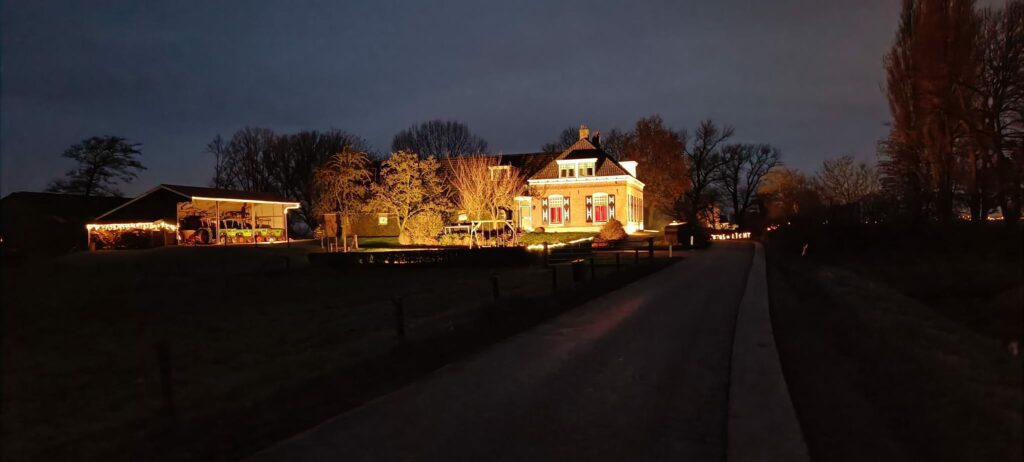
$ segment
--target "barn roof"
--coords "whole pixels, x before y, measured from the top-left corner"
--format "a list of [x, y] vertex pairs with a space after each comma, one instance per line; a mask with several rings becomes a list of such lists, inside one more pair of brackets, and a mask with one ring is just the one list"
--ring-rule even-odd
[[104, 213], [96, 218], [96, 222], [149, 221], [174, 219], [176, 212], [174, 208], [169, 208], [165, 205], [180, 202], [176, 197], [190, 201], [198, 199], [213, 200], [255, 202], [273, 203], [297, 206], [298, 202], [273, 193], [239, 191], [215, 188], [166, 184], [162, 184]]

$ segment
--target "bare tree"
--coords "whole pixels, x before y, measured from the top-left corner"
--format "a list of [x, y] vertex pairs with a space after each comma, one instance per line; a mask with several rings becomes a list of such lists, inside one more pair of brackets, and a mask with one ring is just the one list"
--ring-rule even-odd
[[422, 158], [432, 157], [436, 159], [482, 153], [487, 151], [487, 142], [471, 132], [466, 124], [456, 121], [431, 120], [408, 128], [395, 135], [392, 142], [392, 152], [404, 151], [416, 153]]
[[965, 86], [972, 86], [975, 74], [975, 42], [978, 22], [973, 0], [904, 0], [900, 23], [894, 43], [885, 60], [890, 108], [894, 118], [889, 140], [883, 153], [886, 157], [885, 170], [890, 174], [900, 177], [898, 183], [905, 199], [912, 201], [914, 208], [929, 208], [935, 210], [940, 220], [952, 220], [955, 195], [965, 160], [970, 156], [971, 143], [964, 141], [970, 134], [969, 124], [964, 124], [964, 114], [970, 110]]
[[335, 154], [349, 150], [367, 152], [367, 143], [363, 139], [340, 130], [331, 130], [326, 132], [312, 131], [302, 131], [294, 134], [278, 136], [272, 146], [267, 165], [275, 190], [283, 195], [299, 200], [303, 205], [302, 212], [307, 223], [313, 226], [317, 221], [316, 216], [306, 212], [313, 210], [319, 199], [314, 183], [315, 172]]
[[365, 152], [369, 149], [366, 141], [359, 137], [340, 130], [318, 131], [303, 131], [293, 134], [279, 135], [268, 129], [262, 128], [245, 127], [234, 134], [229, 142], [225, 142], [219, 135], [207, 145], [207, 150], [215, 159], [214, 176], [211, 182], [216, 187], [256, 192], [273, 192], [298, 200], [303, 206], [299, 213], [311, 227], [316, 224], [316, 216], [311, 213], [318, 201], [318, 191], [314, 183], [315, 172], [332, 156], [346, 150]]
[[826, 160], [814, 179], [815, 186], [826, 205], [833, 206], [852, 204], [860, 202], [869, 196], [876, 193], [880, 190], [879, 176], [875, 168], [865, 163], [856, 163], [852, 156], [845, 155], [836, 159]]
[[718, 183], [731, 201], [736, 223], [741, 226], [746, 226], [745, 216], [756, 196], [758, 190], [764, 178], [771, 169], [780, 163], [780, 155], [778, 149], [766, 144], [729, 144], [722, 147], [722, 153], [724, 160], [718, 178]]
[[[713, 187], [725, 162], [725, 158], [721, 152], [721, 145], [734, 135], [734, 129], [727, 125], [719, 128], [710, 118], [701, 122], [696, 130], [692, 145], [685, 148], [685, 157], [689, 171], [690, 188], [684, 193], [682, 206], [684, 215], [689, 223], [698, 223], [702, 213], [714, 206]], [[682, 138], [686, 147], [686, 135], [682, 134]]]
[[556, 153], [560, 153], [566, 150], [573, 145], [579, 140], [579, 132], [577, 128], [570, 126], [561, 131], [556, 141], [544, 144], [541, 148], [542, 152]]
[[614, 159], [619, 160], [624, 160], [630, 145], [634, 140], [634, 134], [631, 132], [627, 132], [617, 129], [612, 129], [606, 136], [601, 137], [601, 148]]
[[777, 166], [769, 171], [757, 192], [767, 209], [766, 214], [769, 220], [779, 221], [798, 214], [805, 214], [817, 208], [821, 205], [813, 180], [798, 170], [781, 166]]
[[983, 221], [988, 211], [998, 205], [1003, 211], [1007, 223], [1016, 223], [1020, 218], [1024, 178], [1024, 162], [1019, 146], [1024, 143], [1024, 1], [1017, 0], [1006, 3], [1005, 9], [985, 8], [980, 12], [976, 54], [977, 66], [973, 81], [960, 82], [961, 86], [969, 90], [971, 110], [962, 114], [964, 120], [972, 129], [975, 145], [969, 152], [964, 184], [973, 221]]
[[137, 158], [141, 153], [138, 143], [130, 143], [124, 138], [113, 136], [88, 138], [68, 148], [61, 156], [74, 160], [78, 165], [65, 173], [65, 178], [52, 181], [46, 190], [53, 192], [79, 194], [90, 196], [100, 195], [121, 196], [121, 191], [115, 186], [118, 181], [129, 183], [138, 177], [136, 172], [145, 168]]
[[501, 164], [500, 157], [479, 155], [449, 160], [451, 174], [450, 183], [454, 197], [459, 207], [477, 220], [491, 219], [496, 220], [506, 219], [506, 212], [514, 209], [516, 197], [522, 195], [526, 189], [526, 178], [516, 167]]

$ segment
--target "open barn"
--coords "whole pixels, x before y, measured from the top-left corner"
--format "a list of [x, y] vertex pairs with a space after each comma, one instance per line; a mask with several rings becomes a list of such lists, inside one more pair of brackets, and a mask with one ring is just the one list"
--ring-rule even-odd
[[168, 245], [220, 245], [286, 242], [288, 238], [288, 211], [301, 207], [298, 202], [270, 193], [238, 191], [203, 187], [162, 184], [101, 215], [86, 225], [90, 250], [105, 249], [147, 248]]

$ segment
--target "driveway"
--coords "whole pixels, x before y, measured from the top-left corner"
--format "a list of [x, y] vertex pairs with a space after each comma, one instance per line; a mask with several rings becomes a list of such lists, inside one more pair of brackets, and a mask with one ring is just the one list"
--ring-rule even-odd
[[730, 369], [737, 315], [747, 284], [754, 248], [749, 242], [720, 243], [705, 251], [692, 252], [688, 259], [573, 310], [545, 324], [500, 343], [468, 359], [441, 368], [424, 379], [335, 418], [253, 456], [253, 461], [320, 460], [409, 460], [432, 461], [473, 460], [724, 460], [729, 420]]

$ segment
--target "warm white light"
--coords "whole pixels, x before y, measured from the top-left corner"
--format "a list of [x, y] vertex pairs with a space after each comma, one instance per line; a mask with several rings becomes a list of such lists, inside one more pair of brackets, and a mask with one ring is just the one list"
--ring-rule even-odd
[[161, 220], [156, 222], [122, 223], [98, 224], [86, 224], [87, 231], [115, 231], [138, 230], [155, 231], [153, 230], [177, 231], [177, 225], [166, 223]]

